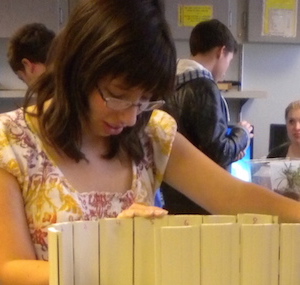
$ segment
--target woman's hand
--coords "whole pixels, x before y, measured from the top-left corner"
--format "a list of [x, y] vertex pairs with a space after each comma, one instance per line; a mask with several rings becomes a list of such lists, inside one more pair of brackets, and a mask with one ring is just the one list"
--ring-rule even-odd
[[129, 208], [121, 212], [118, 216], [118, 218], [129, 218], [138, 217], [155, 218], [159, 218], [164, 216], [168, 214], [168, 211], [156, 206], [148, 206], [144, 204], [140, 203], [133, 203]]

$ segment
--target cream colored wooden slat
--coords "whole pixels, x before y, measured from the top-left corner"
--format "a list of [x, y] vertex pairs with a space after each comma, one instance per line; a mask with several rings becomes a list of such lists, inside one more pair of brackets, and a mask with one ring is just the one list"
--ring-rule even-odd
[[160, 237], [161, 244], [161, 255], [157, 258], [161, 258], [161, 283], [155, 285], [199, 285], [200, 283], [200, 226], [182, 226], [180, 227], [161, 227], [161, 239]]
[[279, 256], [279, 224], [242, 224], [241, 227], [241, 280], [240, 285], [278, 285]]
[[160, 228], [168, 223], [168, 216], [162, 218], [156, 219], [150, 219], [139, 217], [134, 218], [134, 285], [154, 285], [156, 281], [156, 275], [157, 261], [156, 257], [159, 251], [159, 245], [157, 245], [155, 240], [156, 230]]
[[[201, 247], [200, 252], [201, 259], [200, 268], [201, 284], [218, 285], [239, 285], [239, 225], [235, 223], [224, 223], [220, 222], [228, 219], [222, 219], [217, 223], [210, 223], [202, 224], [201, 229]], [[217, 220], [216, 218], [211, 220]]]
[[133, 219], [101, 219], [100, 222], [100, 285], [133, 285]]
[[61, 232], [53, 227], [52, 227], [48, 229], [48, 241], [50, 246], [49, 249], [49, 260], [50, 273], [49, 280], [49, 285], [60, 285], [59, 282], [59, 252], [58, 248], [59, 244], [58, 240], [61, 233]]
[[280, 233], [280, 271], [279, 275], [280, 279], [279, 284], [282, 285], [289, 285], [300, 284], [300, 224], [281, 224]]
[[98, 221], [78, 221], [73, 224], [73, 231], [74, 237], [73, 236], [74, 258], [74, 271], [75, 285], [99, 285], [99, 270], [100, 266], [99, 261], [99, 225]]

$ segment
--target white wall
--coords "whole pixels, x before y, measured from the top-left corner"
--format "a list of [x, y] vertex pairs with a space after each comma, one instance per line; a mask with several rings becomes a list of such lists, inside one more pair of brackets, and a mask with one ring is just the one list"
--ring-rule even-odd
[[25, 84], [20, 80], [17, 77], [11, 69], [7, 61], [7, 55], [8, 39], [6, 38], [0, 38], [0, 88], [3, 89], [25, 89], [27, 88]]
[[243, 109], [243, 119], [248, 120], [255, 126], [254, 154], [254, 158], [260, 158], [268, 153], [269, 135], [269, 125], [272, 123], [284, 123], [284, 111], [286, 106], [292, 101], [300, 99], [300, 45], [264, 44], [244, 44], [244, 51], [243, 74], [243, 85], [244, 89], [255, 89], [266, 90], [269, 96], [265, 99], [252, 99], [247, 102]]
[[[8, 39], [4, 38], [0, 38], [0, 113], [3, 112], [15, 109], [22, 105], [23, 99], [19, 97], [25, 94], [27, 87], [14, 73], [11, 69], [7, 61], [7, 49]], [[13, 98], [4, 98], [2, 97], [13, 96]], [[11, 88], [12, 90], [7, 91]]]

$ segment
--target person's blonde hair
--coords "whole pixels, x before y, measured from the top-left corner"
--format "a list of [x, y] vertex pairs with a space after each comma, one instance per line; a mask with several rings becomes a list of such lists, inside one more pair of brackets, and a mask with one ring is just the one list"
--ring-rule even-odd
[[285, 120], [287, 120], [289, 112], [292, 110], [296, 109], [300, 109], [300, 100], [297, 100], [292, 102], [286, 107], [285, 112]]

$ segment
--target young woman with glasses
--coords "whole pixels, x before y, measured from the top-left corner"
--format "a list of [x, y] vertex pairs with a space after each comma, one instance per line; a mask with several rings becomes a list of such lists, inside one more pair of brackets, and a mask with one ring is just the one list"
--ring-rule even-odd
[[300, 221], [300, 204], [256, 185], [237, 180], [205, 156], [176, 131], [176, 124], [172, 117], [156, 108], [161, 106], [165, 97], [173, 93], [176, 64], [176, 56], [174, 46], [158, 0], [87, 0], [81, 2], [72, 14], [66, 26], [59, 35], [51, 52], [51, 61], [47, 70], [36, 83], [29, 88], [24, 107], [0, 116], [0, 284], [49, 284], [47, 236], [47, 227], [53, 223], [78, 220], [93, 220], [105, 217], [131, 217], [135, 216], [158, 217], [168, 214], [165, 210], [152, 206], [155, 192], [163, 180], [215, 214], [234, 214], [242, 212], [252, 212], [279, 215], [282, 221]]

